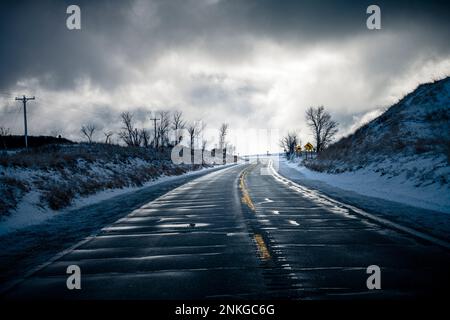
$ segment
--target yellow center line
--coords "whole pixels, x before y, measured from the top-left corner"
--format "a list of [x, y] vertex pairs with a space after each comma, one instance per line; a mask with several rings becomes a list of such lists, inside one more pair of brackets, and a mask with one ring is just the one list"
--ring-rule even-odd
[[[247, 174], [249, 169], [247, 169], [240, 175], [240, 181], [239, 185], [242, 192], [242, 196], [241, 201], [247, 205], [254, 213], [256, 210], [255, 206], [250, 196], [245, 182], [245, 178]], [[271, 255], [265, 242], [263, 238], [260, 234], [253, 234], [253, 238], [257, 246], [257, 249], [261, 260], [267, 260], [271, 259]]]
[[246, 187], [245, 181], [245, 177], [247, 174], [247, 170], [246, 170], [241, 174], [240, 181], [240, 188], [242, 192], [242, 196], [241, 201], [247, 205], [252, 211], [255, 211], [256, 209], [250, 196], [248, 191]]
[[271, 259], [271, 256], [269, 251], [264, 241], [263, 237], [259, 234], [254, 234], [254, 239], [257, 245], [258, 251], [261, 259], [263, 260], [267, 260]]

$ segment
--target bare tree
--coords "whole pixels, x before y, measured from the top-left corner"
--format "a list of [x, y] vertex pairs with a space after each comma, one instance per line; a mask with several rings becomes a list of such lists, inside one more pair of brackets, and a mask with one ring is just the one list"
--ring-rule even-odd
[[175, 111], [172, 115], [172, 129], [174, 130], [175, 140], [174, 138], [175, 145], [181, 142], [182, 138], [182, 131], [185, 127], [186, 126], [186, 122], [182, 119], [182, 112], [180, 111]]
[[104, 131], [103, 133], [105, 137], [105, 144], [109, 144], [111, 143], [111, 139], [114, 134], [112, 131]]
[[204, 140], [204, 132], [206, 128], [207, 124], [205, 122], [201, 121], [199, 123], [198, 129], [196, 135], [198, 140], [200, 136], [201, 138], [201, 142], [199, 143], [198, 144], [201, 149], [201, 156], [202, 164], [204, 164], [204, 151], [206, 150], [206, 146], [208, 142], [205, 138]]
[[338, 131], [338, 123], [331, 119], [331, 115], [327, 112], [323, 106], [315, 107], [311, 107], [306, 110], [306, 115], [307, 123], [313, 132], [314, 137], [316, 146], [316, 150], [318, 153], [324, 150], [331, 141]]
[[149, 147], [150, 145], [150, 134], [149, 130], [145, 129], [141, 129], [140, 132], [140, 136], [142, 144], [145, 147]]
[[199, 143], [200, 137], [202, 141], [203, 139], [203, 134], [206, 128], [207, 124], [201, 120], [199, 121], [197, 121], [197, 130], [195, 133], [195, 139], [197, 148], [201, 147], [201, 143], [200, 141]]
[[133, 115], [129, 112], [123, 112], [121, 115], [122, 122], [123, 126], [121, 131], [119, 133], [119, 137], [124, 141], [127, 146], [140, 146], [141, 142], [141, 137], [140, 133], [138, 129], [134, 127], [133, 119]]
[[198, 123], [196, 122], [192, 122], [194, 123], [191, 123], [187, 126], [187, 130], [189, 135], [190, 141], [191, 163], [194, 164], [194, 148], [195, 138], [199, 129]]
[[170, 112], [168, 111], [161, 111], [158, 113], [160, 121], [159, 122], [159, 126], [157, 130], [158, 137], [160, 141], [160, 147], [163, 148], [169, 144], [169, 139], [170, 119]]
[[292, 156], [290, 155], [294, 154], [296, 145], [300, 142], [299, 141], [297, 134], [294, 132], [288, 132], [287, 135], [282, 138], [280, 142], [280, 146], [283, 148], [287, 155], [288, 156]]
[[227, 123], [223, 123], [219, 129], [219, 149], [222, 150], [224, 149], [226, 142], [226, 136], [228, 132], [228, 125]]
[[81, 133], [87, 138], [89, 143], [92, 143], [94, 134], [97, 129], [97, 127], [93, 124], [86, 124], [88, 125], [83, 125], [81, 128]]

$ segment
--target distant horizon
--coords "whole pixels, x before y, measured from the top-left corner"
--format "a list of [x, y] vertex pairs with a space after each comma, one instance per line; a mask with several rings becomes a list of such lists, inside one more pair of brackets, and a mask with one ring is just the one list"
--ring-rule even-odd
[[[441, 77], [440, 79], [433, 79], [427, 82], [420, 83], [411, 91], [405, 94], [395, 102], [390, 105], [385, 107], [378, 113], [373, 113], [370, 115], [365, 117], [365, 121], [360, 123], [344, 135], [339, 135], [338, 138], [333, 141], [333, 143], [338, 141], [343, 138], [350, 136], [356, 132], [357, 130], [383, 114], [390, 108], [402, 100], [407, 96], [413, 92], [422, 85], [431, 84], [440, 81], [442, 81], [450, 77], [449, 75]], [[272, 149], [264, 151], [262, 150], [252, 153], [241, 153], [239, 150], [234, 153], [242, 157], [249, 156], [260, 156], [267, 155], [268, 152], [270, 155], [279, 154], [283, 154], [283, 150], [279, 145], [277, 150]], [[80, 143], [87, 142], [81, 136], [76, 139], [70, 139], [62, 134], [54, 135], [50, 135], [42, 134], [40, 135], [29, 135], [29, 137], [50, 137], [59, 138], [59, 136], [64, 139], [68, 140], [75, 143]], [[10, 132], [9, 135], [11, 136], [24, 137], [23, 132], [23, 134]], [[301, 146], [314, 140], [311, 134], [311, 139], [306, 141], [300, 141]], [[216, 146], [209, 146], [206, 150], [212, 150], [216, 148]], [[93, 141], [96, 143], [104, 143], [101, 139], [97, 139], [99, 140]], [[124, 145], [119, 139], [115, 143], [120, 145]], [[233, 136], [233, 139], [239, 139], [239, 135], [237, 136]], [[256, 130], [258, 129], [251, 129], [248, 131]], [[272, 141], [272, 146], [275, 142], [277, 141]], [[186, 146], [189, 146], [185, 143], [182, 143]], [[213, 132], [215, 130], [210, 130]]]

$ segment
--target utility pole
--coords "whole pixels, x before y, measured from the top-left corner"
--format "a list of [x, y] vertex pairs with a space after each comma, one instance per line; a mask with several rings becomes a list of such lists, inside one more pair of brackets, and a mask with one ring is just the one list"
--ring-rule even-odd
[[24, 132], [25, 142], [25, 146], [26, 150], [28, 148], [27, 135], [28, 135], [27, 128], [27, 120], [26, 109], [26, 105], [27, 101], [31, 100], [35, 100], [35, 97], [29, 97], [27, 98], [24, 94], [22, 98], [16, 97], [15, 100], [18, 101], [22, 101], [23, 105], [24, 113]]
[[161, 120], [160, 119], [154, 118], [150, 118], [150, 120], [154, 121], [154, 147], [156, 150], [157, 144], [156, 144], [157, 142], [157, 137], [156, 122], [157, 120]]

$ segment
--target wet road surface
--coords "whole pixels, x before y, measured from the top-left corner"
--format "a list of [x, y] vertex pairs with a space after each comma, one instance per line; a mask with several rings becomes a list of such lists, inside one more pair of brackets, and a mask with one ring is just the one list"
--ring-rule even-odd
[[[267, 160], [261, 163], [235, 166], [205, 175], [173, 190], [136, 210], [104, 229], [95, 237], [87, 239], [37, 271], [7, 292], [6, 298], [15, 299], [29, 298], [46, 299], [218, 299], [222, 298], [265, 299], [341, 299], [404, 298], [444, 294], [449, 285], [450, 256], [448, 250], [370, 221], [346, 208], [295, 190], [272, 175], [267, 168]], [[81, 290], [68, 290], [66, 286], [68, 265], [78, 265], [81, 270]], [[381, 269], [381, 290], [368, 290], [366, 267], [377, 264]]]

